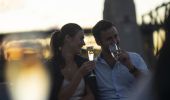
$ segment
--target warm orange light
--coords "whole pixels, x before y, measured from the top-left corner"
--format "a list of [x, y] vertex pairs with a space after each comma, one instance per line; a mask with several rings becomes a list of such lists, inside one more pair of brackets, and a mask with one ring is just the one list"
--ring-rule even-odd
[[22, 59], [16, 60], [11, 60], [7, 62], [6, 67], [6, 79], [9, 84], [8, 86], [9, 88], [12, 99], [13, 100], [46, 100], [48, 99], [48, 95], [49, 89], [50, 79], [48, 73], [45, 68], [45, 67], [41, 61], [39, 54], [38, 54], [30, 49], [24, 51], [23, 53], [24, 57]]
[[9, 48], [5, 50], [5, 58], [8, 60], [18, 60], [22, 58], [22, 53], [23, 53], [21, 48]]

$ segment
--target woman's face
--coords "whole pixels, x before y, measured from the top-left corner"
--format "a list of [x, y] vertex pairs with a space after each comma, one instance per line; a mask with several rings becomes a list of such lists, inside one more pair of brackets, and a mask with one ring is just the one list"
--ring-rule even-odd
[[81, 49], [84, 44], [85, 46], [84, 37], [84, 32], [85, 31], [81, 30], [77, 32], [75, 36], [71, 38], [70, 45], [73, 52], [73, 53], [78, 54], [80, 54]]

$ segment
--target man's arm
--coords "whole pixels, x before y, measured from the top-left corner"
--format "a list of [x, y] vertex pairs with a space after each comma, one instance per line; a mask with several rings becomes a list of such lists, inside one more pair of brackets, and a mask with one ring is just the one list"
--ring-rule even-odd
[[138, 69], [137, 69], [136, 65], [135, 67], [132, 63], [126, 67], [128, 68], [128, 69], [131, 74], [137, 78], [138, 77], [143, 73]]
[[135, 64], [132, 62], [132, 58], [131, 60], [129, 55], [125, 50], [124, 52], [123, 49], [119, 55], [119, 61], [128, 68], [129, 72], [135, 76], [136, 77], [138, 77], [147, 71], [148, 71], [147, 67], [143, 59], [138, 55], [134, 53], [134, 56], [133, 60], [135, 60], [137, 64]]

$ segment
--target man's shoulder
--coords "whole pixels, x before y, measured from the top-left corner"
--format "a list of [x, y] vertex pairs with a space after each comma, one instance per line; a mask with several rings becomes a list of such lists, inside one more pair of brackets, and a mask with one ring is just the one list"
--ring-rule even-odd
[[139, 55], [139, 54], [135, 52], [131, 52], [127, 51], [128, 54], [133, 55]]
[[145, 70], [149, 71], [148, 70], [147, 66], [144, 60], [140, 54], [133, 52], [128, 52], [131, 60], [134, 65], [139, 69], [147, 71]]
[[128, 53], [130, 57], [135, 58], [133, 57], [137, 58], [141, 58], [141, 55], [139, 53], [133, 52], [128, 52], [127, 50], [127, 54]]

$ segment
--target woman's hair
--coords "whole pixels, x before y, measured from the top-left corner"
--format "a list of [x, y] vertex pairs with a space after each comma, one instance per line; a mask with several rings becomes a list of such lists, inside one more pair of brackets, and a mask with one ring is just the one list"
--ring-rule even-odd
[[72, 37], [73, 37], [81, 30], [83, 30], [80, 26], [74, 23], [69, 23], [67, 24], [66, 24], [62, 27], [60, 31], [57, 31], [53, 32], [50, 43], [52, 55], [52, 59], [54, 59], [58, 61], [56, 62], [60, 65], [64, 65], [65, 63], [65, 62], [62, 56], [61, 51], [61, 47], [63, 46], [64, 40], [66, 35], [68, 35]]

